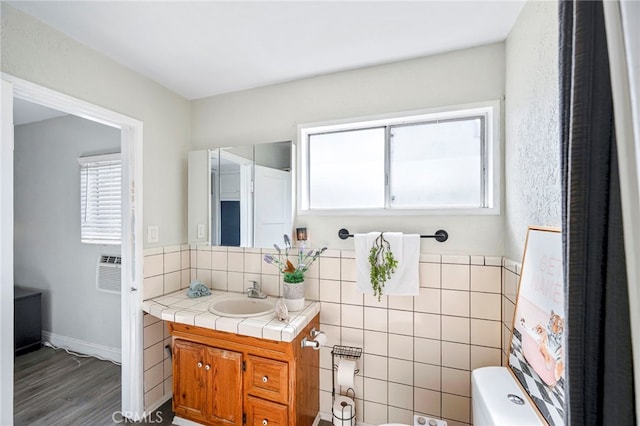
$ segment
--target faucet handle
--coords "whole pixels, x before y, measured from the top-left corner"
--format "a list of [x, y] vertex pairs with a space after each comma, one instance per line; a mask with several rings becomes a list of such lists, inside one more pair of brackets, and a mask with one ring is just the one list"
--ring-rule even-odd
[[246, 289], [246, 294], [251, 298], [255, 298], [264, 299], [268, 297], [266, 294], [261, 291], [261, 286], [258, 282], [253, 280], [249, 280], [250, 283], [252, 283], [252, 286]]

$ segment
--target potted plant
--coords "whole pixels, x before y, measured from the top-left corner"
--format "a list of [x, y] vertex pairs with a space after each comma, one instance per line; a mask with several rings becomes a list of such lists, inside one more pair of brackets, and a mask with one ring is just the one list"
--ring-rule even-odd
[[277, 257], [267, 253], [263, 258], [266, 263], [276, 265], [283, 275], [284, 287], [283, 286], [285, 303], [289, 311], [297, 311], [303, 309], [304, 305], [304, 274], [312, 264], [327, 248], [325, 247], [318, 250], [308, 250], [307, 252], [303, 241], [297, 249], [297, 255], [293, 260], [298, 263], [295, 266], [289, 257], [289, 252], [292, 247], [290, 238], [285, 233], [284, 238], [284, 251], [276, 244], [273, 245], [277, 252]]

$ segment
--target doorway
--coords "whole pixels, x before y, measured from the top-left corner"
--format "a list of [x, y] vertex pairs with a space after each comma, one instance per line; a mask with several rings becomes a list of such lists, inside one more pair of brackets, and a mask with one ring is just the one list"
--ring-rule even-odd
[[119, 129], [121, 136], [122, 166], [122, 242], [121, 246], [122, 264], [122, 291], [120, 296], [121, 316], [121, 341], [122, 359], [121, 378], [122, 392], [121, 411], [126, 417], [139, 418], [143, 415], [142, 318], [141, 308], [143, 275], [142, 270], [143, 261], [142, 170], [142, 122], [123, 115], [6, 74], [2, 74], [2, 102], [1, 115], [2, 139], [0, 145], [0, 253], [0, 270], [2, 299], [0, 303], [0, 390], [0, 425], [13, 423], [13, 302], [14, 286], [13, 209], [14, 161], [13, 102], [14, 97]]
[[[14, 291], [35, 291], [41, 295], [42, 341], [55, 346], [121, 363], [121, 323], [120, 319], [121, 267], [121, 165], [117, 157], [121, 149], [121, 133], [119, 129], [19, 99], [14, 97]], [[20, 305], [15, 304], [15, 319], [28, 314]], [[15, 324], [16, 341], [21, 341], [21, 324]]]

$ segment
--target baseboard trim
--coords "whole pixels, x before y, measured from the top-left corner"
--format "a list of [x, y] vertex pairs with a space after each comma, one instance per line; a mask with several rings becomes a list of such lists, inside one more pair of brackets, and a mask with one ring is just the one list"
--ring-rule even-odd
[[147, 407], [145, 407], [145, 412], [148, 413], [152, 413], [159, 409], [162, 405], [170, 399], [171, 399], [173, 395], [171, 394], [167, 394], [158, 400], [152, 403]]
[[61, 335], [43, 330], [42, 333], [43, 342], [49, 342], [57, 347], [65, 348], [78, 353], [88, 355], [97, 356], [104, 359], [116, 362], [121, 363], [122, 359], [121, 350], [116, 348], [104, 346], [70, 337]]
[[180, 426], [202, 426], [202, 424], [180, 417], [176, 415], [173, 420], [173, 425]]
[[323, 420], [332, 423], [333, 418], [332, 417], [332, 413], [328, 413], [320, 411], [318, 414], [319, 420]]

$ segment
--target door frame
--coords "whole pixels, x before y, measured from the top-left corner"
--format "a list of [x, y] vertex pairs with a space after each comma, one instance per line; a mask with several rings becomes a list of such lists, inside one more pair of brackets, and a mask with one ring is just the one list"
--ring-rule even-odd
[[13, 424], [13, 296], [14, 292], [13, 251], [13, 153], [14, 149], [13, 126], [13, 99], [18, 98], [71, 114], [121, 130], [122, 176], [122, 242], [121, 341], [122, 362], [121, 375], [121, 415], [138, 420], [144, 415], [143, 370], [143, 314], [141, 308], [143, 284], [143, 176], [142, 172], [143, 158], [143, 123], [138, 120], [2, 72], [2, 107], [0, 111], [2, 138], [0, 142], [0, 163], [2, 167], [0, 178], [0, 251], [2, 259], [0, 263], [0, 290], [2, 297], [0, 304], [0, 316], [2, 322], [0, 332], [0, 424]]

